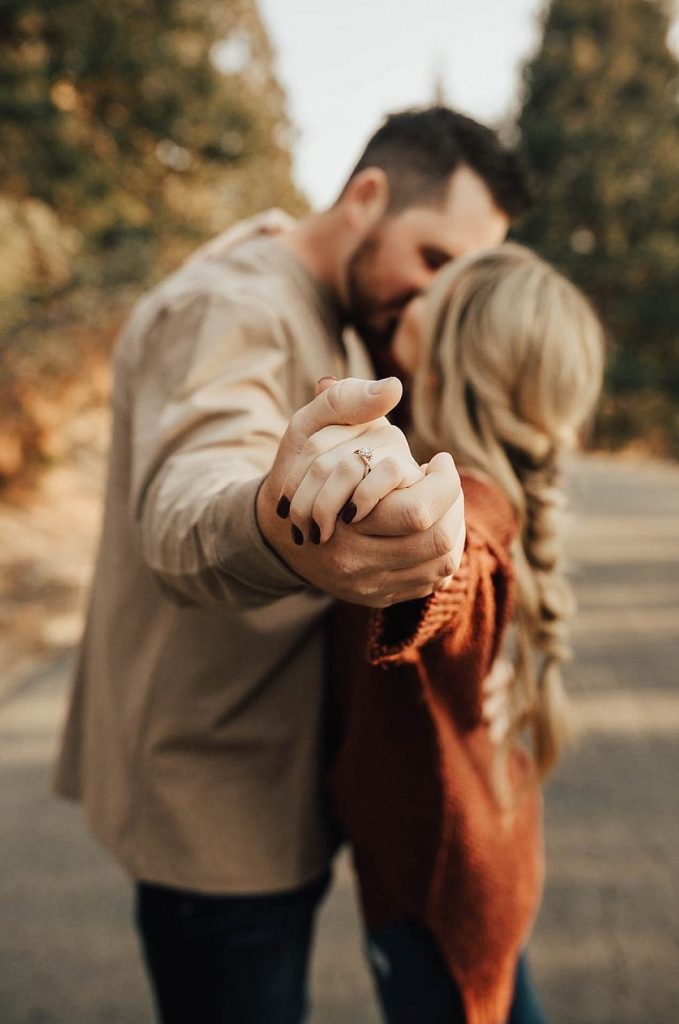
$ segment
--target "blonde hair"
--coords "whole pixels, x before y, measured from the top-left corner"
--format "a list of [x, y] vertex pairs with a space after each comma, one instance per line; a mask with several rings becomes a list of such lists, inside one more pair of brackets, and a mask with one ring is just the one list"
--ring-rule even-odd
[[528, 729], [537, 777], [543, 778], [556, 762], [567, 733], [567, 706], [559, 666], [571, 656], [569, 640], [574, 601], [564, 574], [560, 518], [564, 497], [560, 477], [560, 453], [575, 446], [579, 429], [591, 414], [601, 387], [603, 367], [602, 331], [594, 312], [577, 288], [527, 248], [510, 243], [459, 261], [441, 271], [428, 297], [423, 343], [412, 386], [412, 449], [424, 461], [441, 449], [450, 451], [459, 467], [497, 483], [508, 496], [520, 522], [520, 534], [513, 550], [517, 590], [515, 675], [511, 693], [512, 723], [500, 757], [503, 764], [518, 737]]

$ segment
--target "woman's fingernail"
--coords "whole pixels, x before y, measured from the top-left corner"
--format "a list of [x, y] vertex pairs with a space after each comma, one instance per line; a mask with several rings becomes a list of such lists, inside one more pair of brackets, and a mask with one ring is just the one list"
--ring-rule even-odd
[[325, 375], [318, 379], [317, 383], [319, 384], [324, 382], [327, 381], [331, 381], [336, 382], [337, 380], [336, 376], [330, 375]]
[[276, 510], [279, 517], [283, 519], [287, 518], [290, 508], [290, 501], [284, 494], [279, 500]]
[[340, 515], [343, 522], [348, 525], [352, 522], [357, 513], [357, 507], [353, 501], [348, 501], [341, 511]]
[[292, 524], [291, 533], [292, 539], [295, 544], [299, 546], [303, 545], [304, 541], [304, 537], [302, 532], [299, 528]]
[[321, 541], [321, 531], [317, 523], [311, 518], [309, 531], [310, 539], [315, 545], [319, 545]]

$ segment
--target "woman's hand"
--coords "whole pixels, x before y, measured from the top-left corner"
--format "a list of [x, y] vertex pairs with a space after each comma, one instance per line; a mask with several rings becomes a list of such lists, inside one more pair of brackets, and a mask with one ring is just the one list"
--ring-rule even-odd
[[297, 468], [307, 456], [310, 439], [327, 427], [340, 426], [334, 445], [351, 441], [350, 454], [362, 473], [361, 461], [354, 453], [360, 436], [374, 422], [390, 413], [402, 396], [402, 384], [394, 376], [381, 381], [325, 380], [332, 385], [293, 415], [277, 450], [272, 466], [257, 490], [255, 513], [262, 536], [294, 572], [313, 586], [343, 601], [378, 608], [430, 595], [443, 580], [458, 570], [464, 544], [464, 503], [459, 476], [451, 455], [443, 451], [432, 458], [418, 482], [388, 493], [361, 522], [348, 526], [339, 520], [329, 543], [317, 547], [293, 541], [288, 520], [291, 502], [284, 489], [285, 479], [304, 477]]
[[[307, 537], [317, 544], [326, 542], [332, 537], [339, 514], [345, 523], [358, 522], [370, 513], [380, 500], [395, 489], [409, 486], [424, 478], [424, 473], [413, 458], [404, 434], [383, 416], [371, 422], [356, 426], [330, 426], [321, 428], [308, 439], [296, 460], [294, 469], [283, 483], [282, 493], [290, 499], [289, 517], [291, 521], [293, 539], [300, 545]], [[374, 448], [371, 460], [371, 471], [367, 474], [364, 462], [356, 452], [360, 448]], [[334, 378], [326, 378], [318, 384], [317, 394], [334, 383]]]

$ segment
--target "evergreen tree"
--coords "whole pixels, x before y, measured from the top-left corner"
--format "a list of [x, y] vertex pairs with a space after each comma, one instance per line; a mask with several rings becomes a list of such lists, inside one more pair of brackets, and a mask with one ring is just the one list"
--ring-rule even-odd
[[659, 0], [551, 0], [544, 14], [544, 33], [539, 51], [525, 67], [523, 104], [519, 119], [523, 150], [536, 178], [537, 207], [519, 228], [518, 237], [556, 263], [591, 295], [613, 339], [614, 352], [609, 369], [609, 390], [620, 395], [644, 389], [679, 398], [679, 66], [667, 43], [669, 11]]
[[[0, 9], [0, 191], [8, 198], [41, 200], [57, 213], [63, 223], [78, 228], [88, 249], [123, 250], [117, 266], [122, 276], [139, 277], [145, 268], [130, 255], [142, 250], [144, 263], [152, 253], [144, 243], [165, 243], [158, 251], [167, 259], [167, 247], [179, 238], [181, 249], [266, 204], [279, 204], [298, 211], [304, 204], [290, 181], [290, 128], [285, 115], [284, 97], [272, 71], [272, 52], [253, 0], [152, 0], [14, 0]], [[117, 265], [109, 259], [107, 272]]]

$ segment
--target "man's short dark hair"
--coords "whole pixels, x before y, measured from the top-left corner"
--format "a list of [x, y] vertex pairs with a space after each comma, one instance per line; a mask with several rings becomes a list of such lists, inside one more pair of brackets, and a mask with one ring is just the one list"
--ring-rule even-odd
[[470, 118], [443, 106], [434, 106], [423, 109], [412, 109], [391, 114], [370, 140], [348, 180], [367, 167], [379, 167], [387, 175], [390, 191], [389, 213], [397, 213], [408, 207], [418, 205], [438, 205], [444, 201], [450, 177], [459, 168], [466, 165], [484, 181], [499, 209], [513, 219], [531, 206], [530, 192], [522, 164], [517, 154], [503, 145], [495, 132]]

